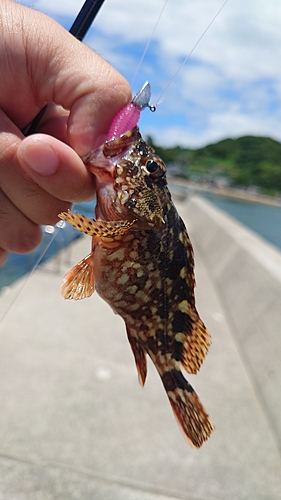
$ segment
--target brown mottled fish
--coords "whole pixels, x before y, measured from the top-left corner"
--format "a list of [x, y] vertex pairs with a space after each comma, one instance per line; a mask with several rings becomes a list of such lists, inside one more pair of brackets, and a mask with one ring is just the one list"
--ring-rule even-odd
[[200, 447], [209, 437], [213, 430], [209, 417], [195, 391], [183, 375], [181, 368], [192, 374], [197, 373], [210, 345], [210, 336], [196, 310], [194, 294], [195, 284], [193, 250], [184, 224], [177, 212], [167, 186], [165, 164], [142, 139], [137, 126], [130, 130], [105, 142], [99, 149], [89, 154], [84, 160], [89, 170], [95, 175], [97, 197], [96, 219], [89, 219], [80, 214], [62, 213], [60, 217], [85, 234], [92, 236], [92, 252], [65, 275], [61, 293], [67, 299], [80, 299], [91, 296], [95, 289], [99, 294], [125, 322], [129, 341], [134, 355], [140, 383], [144, 385], [147, 371], [146, 354], [150, 356], [161, 378], [177, 420], [190, 442], [196, 447]]

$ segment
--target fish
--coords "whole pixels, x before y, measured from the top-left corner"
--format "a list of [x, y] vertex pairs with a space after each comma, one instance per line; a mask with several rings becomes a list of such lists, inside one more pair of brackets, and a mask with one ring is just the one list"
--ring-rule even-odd
[[61, 213], [59, 217], [69, 223], [79, 231], [92, 237], [91, 253], [83, 259], [65, 275], [61, 290], [64, 298], [78, 300], [90, 297], [95, 290], [125, 322], [128, 339], [134, 356], [140, 384], [144, 386], [147, 373], [147, 354], [151, 359], [159, 373], [176, 419], [192, 447], [199, 448], [209, 438], [214, 429], [209, 416], [195, 391], [183, 374], [182, 369], [191, 374], [197, 373], [209, 349], [211, 337], [196, 309], [194, 291], [195, 285], [193, 249], [184, 223], [177, 211], [168, 188], [165, 164], [142, 138], [139, 128], [136, 126], [126, 132], [115, 134], [100, 147], [83, 158], [88, 169], [95, 177], [97, 199], [94, 219], [70, 211]]

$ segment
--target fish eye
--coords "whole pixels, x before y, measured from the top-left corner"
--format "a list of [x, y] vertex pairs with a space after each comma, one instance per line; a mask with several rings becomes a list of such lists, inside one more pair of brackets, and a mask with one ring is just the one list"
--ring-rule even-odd
[[160, 169], [160, 167], [157, 162], [153, 160], [148, 160], [146, 164], [146, 169], [147, 169], [149, 173], [154, 174]]

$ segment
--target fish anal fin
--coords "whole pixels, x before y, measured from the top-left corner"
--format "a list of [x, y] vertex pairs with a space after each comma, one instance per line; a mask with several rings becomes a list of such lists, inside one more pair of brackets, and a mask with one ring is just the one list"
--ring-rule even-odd
[[173, 369], [165, 372], [161, 375], [162, 381], [166, 391], [175, 416], [180, 426], [192, 447], [200, 448], [204, 442], [208, 439], [214, 430], [214, 428], [207, 413], [195, 391], [179, 370]]
[[59, 218], [67, 222], [73, 227], [79, 231], [89, 236], [103, 237], [107, 237], [112, 238], [125, 234], [131, 227], [135, 221], [119, 220], [121, 221], [106, 221], [91, 219], [77, 212], [73, 213], [70, 211], [66, 212], [59, 213]]
[[179, 305], [174, 317], [174, 321], [173, 325], [176, 331], [174, 335], [173, 352], [173, 358], [181, 363], [183, 367], [188, 373], [195, 374], [197, 373], [208, 351], [211, 344], [211, 336], [199, 316], [195, 308], [192, 308], [188, 302], [184, 299]]
[[65, 299], [71, 299], [78, 300], [90, 297], [93, 293], [95, 289], [94, 274], [92, 253], [82, 260], [69, 271], [64, 277], [63, 282], [61, 288], [61, 293]]
[[145, 350], [135, 337], [130, 331], [128, 327], [127, 328], [127, 333], [130, 344], [135, 360], [140, 386], [144, 386], [146, 378], [147, 372], [147, 367], [146, 354]]

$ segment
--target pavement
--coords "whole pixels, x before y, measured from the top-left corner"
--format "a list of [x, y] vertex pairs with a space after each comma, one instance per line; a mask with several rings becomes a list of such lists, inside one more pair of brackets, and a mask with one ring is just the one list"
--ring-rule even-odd
[[[213, 343], [199, 374], [187, 377], [194, 387], [212, 418], [216, 431], [200, 450], [190, 448], [177, 425], [160, 380], [151, 362], [145, 387], [139, 387], [133, 358], [126, 336], [124, 324], [97, 295], [79, 302], [64, 301], [59, 293], [63, 274], [89, 252], [90, 240], [83, 236], [64, 252], [35, 272], [26, 283], [25, 277], [0, 296], [1, 315], [5, 314], [0, 325], [0, 500], [227, 500], [281, 500], [281, 459], [272, 429], [259, 401], [259, 396], [251, 383], [247, 366], [243, 364], [231, 327], [208, 270], [196, 247], [195, 253], [197, 288], [196, 292], [198, 311], [212, 334]], [[192, 222], [189, 218], [188, 204], [181, 202], [178, 206], [192, 236]]]

